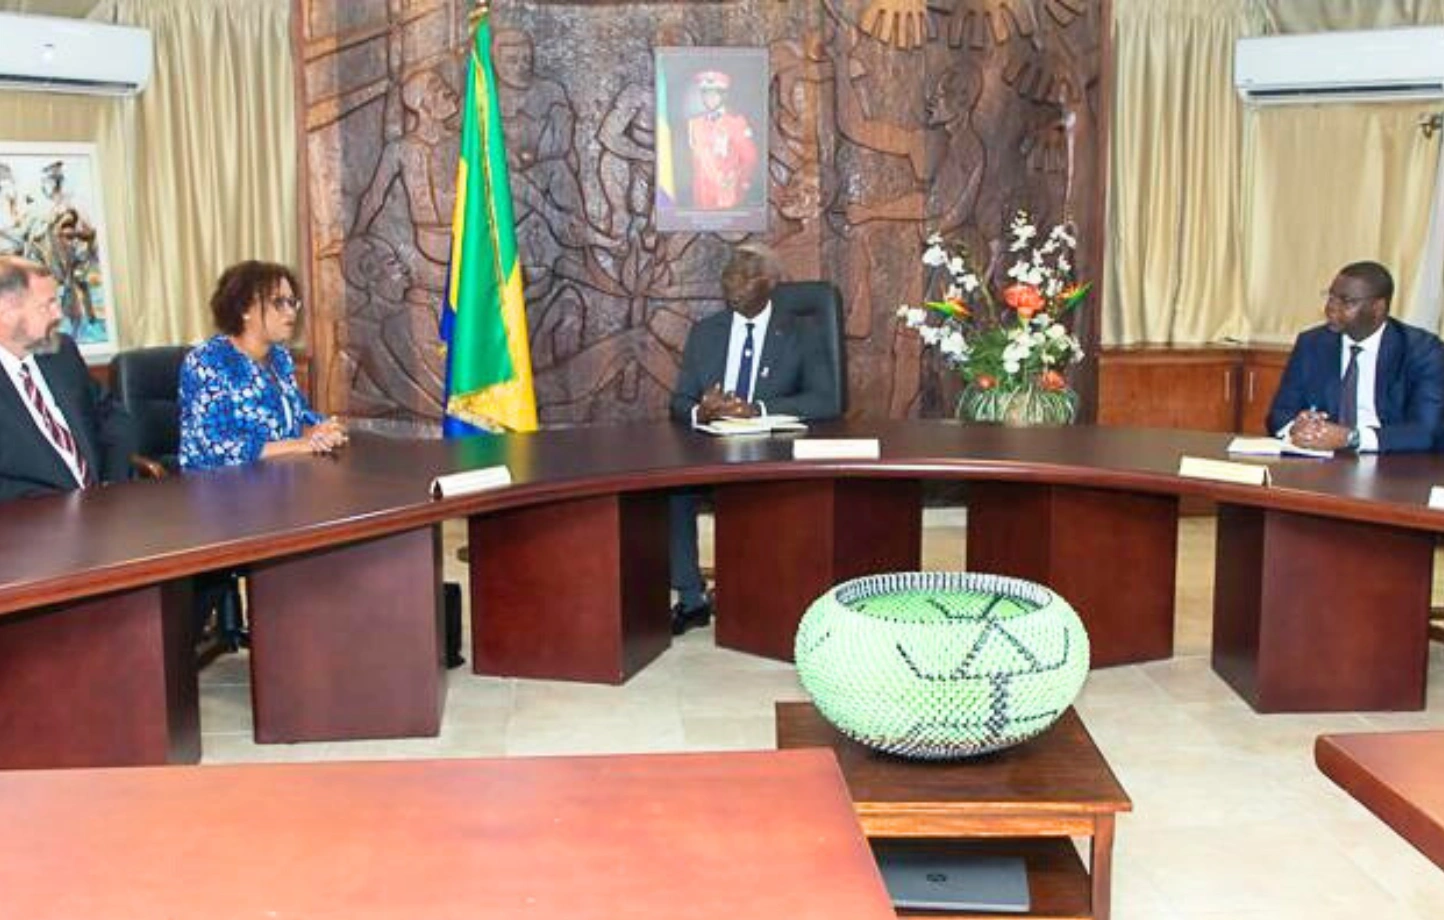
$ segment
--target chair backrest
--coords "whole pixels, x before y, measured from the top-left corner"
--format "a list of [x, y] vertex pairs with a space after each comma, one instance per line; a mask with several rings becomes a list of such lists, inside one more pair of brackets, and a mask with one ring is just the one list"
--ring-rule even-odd
[[815, 280], [780, 282], [773, 293], [772, 300], [775, 308], [813, 326], [823, 345], [832, 369], [836, 398], [835, 415], [839, 417], [845, 413], [847, 402], [847, 384], [843, 305], [841, 293], [831, 282]]
[[171, 470], [176, 470], [179, 445], [179, 415], [178, 390], [180, 366], [190, 348], [186, 346], [158, 346], [118, 352], [110, 363], [111, 389], [133, 419], [137, 430], [138, 452], [161, 463]]

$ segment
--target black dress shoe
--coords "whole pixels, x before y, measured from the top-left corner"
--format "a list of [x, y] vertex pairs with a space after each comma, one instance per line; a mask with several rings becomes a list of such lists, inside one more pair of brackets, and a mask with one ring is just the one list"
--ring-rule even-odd
[[712, 615], [712, 605], [710, 601], [706, 601], [694, 607], [686, 608], [679, 602], [671, 608], [671, 632], [673, 636], [679, 636], [693, 628], [705, 627], [710, 624]]

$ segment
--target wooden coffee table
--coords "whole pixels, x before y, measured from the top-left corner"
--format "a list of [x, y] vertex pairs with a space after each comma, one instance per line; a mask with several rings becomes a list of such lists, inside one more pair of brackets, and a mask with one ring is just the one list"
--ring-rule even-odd
[[[1021, 855], [1028, 867], [1032, 917], [1106, 920], [1110, 915], [1111, 863], [1115, 814], [1132, 810], [1131, 802], [1074, 710], [1070, 708], [1058, 723], [1038, 738], [1002, 752], [962, 761], [942, 762], [909, 761], [870, 750], [842, 736], [820, 716], [811, 703], [776, 703], [777, 743], [779, 748], [826, 746], [835, 750], [865, 834], [870, 838], [934, 838], [963, 842], [956, 845], [992, 855]], [[1091, 837], [1091, 877], [1073, 846], [1070, 837]], [[975, 920], [988, 915], [968, 913]]]

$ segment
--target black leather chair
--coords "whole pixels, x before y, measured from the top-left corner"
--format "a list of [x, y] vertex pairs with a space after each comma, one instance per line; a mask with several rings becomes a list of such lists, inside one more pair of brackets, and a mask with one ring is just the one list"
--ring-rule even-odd
[[[158, 346], [118, 352], [111, 360], [110, 369], [112, 391], [132, 418], [136, 427], [139, 456], [132, 458], [134, 467], [146, 478], [159, 478], [178, 472], [179, 430], [178, 388], [180, 367], [189, 350], [188, 346]], [[230, 571], [216, 571], [197, 576], [194, 582], [198, 652], [205, 661], [222, 649], [234, 651], [248, 643], [243, 617], [238, 574]]]
[[115, 355], [110, 363], [111, 389], [133, 419], [137, 430], [138, 451], [141, 456], [157, 462], [169, 472], [178, 472], [179, 426], [178, 385], [180, 367], [189, 348], [185, 346], [159, 346], [122, 351]]
[[780, 282], [772, 294], [773, 306], [781, 313], [786, 313], [814, 326], [823, 343], [834, 373], [835, 415], [840, 418], [845, 412], [847, 404], [847, 385], [843, 301], [840, 291], [831, 282], [815, 280]]

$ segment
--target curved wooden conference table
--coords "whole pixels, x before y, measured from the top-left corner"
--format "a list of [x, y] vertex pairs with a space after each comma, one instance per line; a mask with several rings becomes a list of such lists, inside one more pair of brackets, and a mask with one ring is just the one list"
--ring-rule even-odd
[[[301, 458], [7, 504], [0, 528], [0, 767], [193, 762], [199, 755], [196, 679], [189, 647], [189, 575], [246, 565], [253, 604], [253, 699], [258, 742], [426, 735], [437, 732], [445, 694], [440, 645], [439, 521], [470, 519], [473, 663], [478, 673], [620, 682], [668, 647], [667, 498], [669, 489], [706, 485], [716, 489], [718, 644], [788, 659], [796, 623], [809, 601], [837, 581], [871, 572], [919, 566], [922, 480], [964, 480], [969, 511], [966, 567], [1025, 576], [1050, 585], [1075, 604], [1089, 629], [1095, 666], [1164, 658], [1172, 653], [1178, 498], [1199, 495], [1219, 502], [1213, 668], [1259, 711], [1414, 709], [1423, 707], [1432, 550], [1444, 513], [1425, 507], [1431, 486], [1444, 483], [1444, 456], [1401, 456], [1275, 461], [1271, 488], [1183, 479], [1176, 474], [1182, 455], [1223, 458], [1227, 434], [1107, 428], [1005, 429], [926, 421], [852, 421], [813, 426], [808, 437], [878, 438], [881, 459], [793, 461], [790, 436], [720, 440], [665, 423], [569, 429], [447, 442], [360, 436], [337, 459]], [[432, 476], [500, 464], [511, 469], [513, 486], [439, 501], [426, 494]]]

